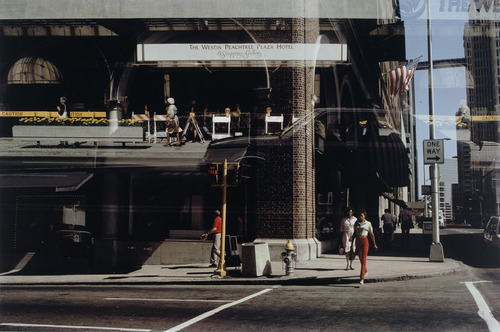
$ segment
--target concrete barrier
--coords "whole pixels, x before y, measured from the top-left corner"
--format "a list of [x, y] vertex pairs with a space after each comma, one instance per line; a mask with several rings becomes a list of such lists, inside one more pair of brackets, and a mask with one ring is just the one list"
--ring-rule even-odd
[[189, 240], [173, 239], [168, 239], [160, 243], [160, 247], [157, 249], [145, 263], [145, 264], [154, 265], [160, 264], [160, 265], [183, 264], [209, 264], [212, 245], [212, 241]]
[[244, 243], [242, 246], [242, 275], [244, 276], [253, 277], [266, 275], [267, 276], [272, 274], [271, 263], [268, 244], [264, 242], [256, 242], [252, 243]]
[[14, 140], [42, 142], [40, 141], [56, 141], [79, 142], [87, 141], [100, 142], [116, 142], [124, 144], [129, 143], [143, 142], [143, 127], [118, 127], [114, 130], [108, 126], [38, 126], [14, 125], [12, 131]]

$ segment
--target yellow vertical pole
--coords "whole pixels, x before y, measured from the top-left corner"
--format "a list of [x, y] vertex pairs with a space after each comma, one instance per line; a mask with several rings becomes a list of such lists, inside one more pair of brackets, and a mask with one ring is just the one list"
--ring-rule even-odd
[[218, 268], [214, 274], [221, 276], [226, 276], [225, 261], [225, 246], [226, 224], [226, 205], [227, 183], [227, 160], [225, 158], [223, 166], [223, 173], [222, 196], [222, 209], [221, 242], [221, 255]]

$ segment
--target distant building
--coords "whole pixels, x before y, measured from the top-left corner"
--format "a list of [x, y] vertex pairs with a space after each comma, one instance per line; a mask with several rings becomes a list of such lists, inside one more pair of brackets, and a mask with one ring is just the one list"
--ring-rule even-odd
[[447, 220], [452, 220], [453, 218], [452, 205], [453, 207], [452, 184], [458, 183], [457, 168], [457, 160], [454, 158], [446, 158], [444, 164], [440, 165], [439, 171], [440, 183], [440, 208], [444, 213], [444, 218]]

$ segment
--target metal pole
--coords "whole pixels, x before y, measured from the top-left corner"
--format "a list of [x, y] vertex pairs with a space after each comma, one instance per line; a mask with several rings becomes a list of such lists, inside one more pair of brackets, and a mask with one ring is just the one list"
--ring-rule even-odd
[[[440, 242], [439, 231], [439, 220], [438, 216], [439, 208], [439, 198], [438, 167], [437, 163], [430, 164], [431, 195], [432, 215], [432, 223], [433, 227], [432, 240], [429, 257], [430, 261], [438, 261], [443, 262], [444, 260], [443, 248]], [[427, 0], [427, 13], [428, 53], [429, 69], [428, 73], [429, 87], [429, 137], [431, 140], [435, 139], [434, 112], [434, 102], [433, 79], [433, 69], [432, 46], [432, 32], [431, 17], [430, 0]]]
[[[424, 217], [428, 217], [428, 203], [427, 205], [428, 200], [428, 196], [427, 192], [424, 196], [425, 205], [424, 208]], [[426, 166], [424, 163], [423, 168], [423, 172], [424, 178], [423, 182], [425, 187], [427, 181], [426, 174]]]
[[218, 269], [213, 273], [223, 277], [227, 275], [225, 263], [225, 247], [226, 225], [226, 218], [227, 182], [227, 159], [225, 159], [223, 166], [223, 174], [222, 197], [222, 213], [221, 246], [221, 254]]

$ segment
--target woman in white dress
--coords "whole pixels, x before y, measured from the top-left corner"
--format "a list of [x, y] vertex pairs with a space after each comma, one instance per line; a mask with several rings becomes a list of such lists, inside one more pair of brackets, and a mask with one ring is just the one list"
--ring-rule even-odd
[[355, 255], [350, 255], [351, 250], [355, 253], [355, 245], [354, 241], [351, 241], [354, 231], [354, 226], [357, 219], [354, 215], [354, 212], [352, 208], [348, 208], [346, 212], [346, 216], [342, 219], [341, 224], [342, 239], [346, 260], [346, 266], [345, 270], [353, 269], [352, 265]]

